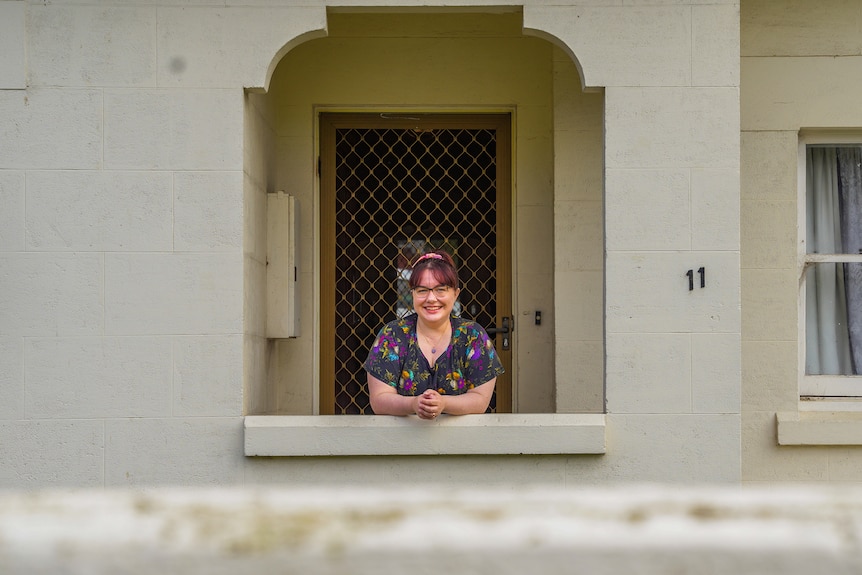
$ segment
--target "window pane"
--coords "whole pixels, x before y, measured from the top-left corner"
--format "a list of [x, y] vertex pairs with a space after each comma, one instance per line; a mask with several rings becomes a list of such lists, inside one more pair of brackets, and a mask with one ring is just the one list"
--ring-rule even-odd
[[806, 273], [806, 375], [847, 375], [856, 373], [853, 367], [851, 352], [847, 310], [844, 265], [839, 263], [820, 263], [809, 266]]
[[807, 179], [806, 212], [807, 229], [806, 240], [808, 253], [837, 253], [840, 240], [838, 224], [837, 187], [837, 155], [834, 147], [808, 147], [806, 173]]
[[808, 253], [831, 254], [862, 254], [862, 146], [808, 146], [807, 151], [807, 199], [806, 212], [807, 227], [806, 240]]
[[[806, 273], [806, 374], [858, 375], [862, 366], [862, 264], [826, 262], [810, 265]], [[806, 241], [808, 253], [829, 254], [862, 254], [862, 146], [809, 146], [807, 150], [806, 183]]]

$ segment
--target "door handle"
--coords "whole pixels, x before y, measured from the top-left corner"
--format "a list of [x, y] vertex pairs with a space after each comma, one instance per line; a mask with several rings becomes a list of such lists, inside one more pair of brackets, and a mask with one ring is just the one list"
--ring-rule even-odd
[[501, 321], [502, 326], [498, 328], [493, 326], [486, 328], [486, 333], [493, 338], [497, 334], [502, 334], [503, 338], [502, 345], [503, 350], [510, 350], [510, 338], [509, 334], [514, 330], [514, 318], [508, 317], [503, 317]]

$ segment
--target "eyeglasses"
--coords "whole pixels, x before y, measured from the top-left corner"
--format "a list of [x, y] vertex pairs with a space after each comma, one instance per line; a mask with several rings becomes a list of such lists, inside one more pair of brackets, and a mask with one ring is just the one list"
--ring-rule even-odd
[[427, 298], [432, 290], [437, 298], [445, 297], [450, 291], [450, 286], [444, 285], [440, 285], [433, 288], [430, 288], [421, 286], [413, 288], [414, 296], [418, 299], [423, 299]]

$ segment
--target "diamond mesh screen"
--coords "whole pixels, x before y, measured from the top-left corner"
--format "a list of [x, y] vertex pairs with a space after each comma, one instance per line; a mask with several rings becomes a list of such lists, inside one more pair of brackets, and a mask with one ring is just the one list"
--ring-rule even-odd
[[378, 330], [386, 322], [412, 311], [412, 300], [406, 284], [415, 255], [431, 248], [444, 248], [454, 255], [463, 288], [455, 311], [487, 327], [493, 325], [497, 312], [496, 257], [497, 143], [494, 129], [389, 129], [338, 128], [335, 137], [335, 410], [336, 414], [370, 414], [363, 362]]

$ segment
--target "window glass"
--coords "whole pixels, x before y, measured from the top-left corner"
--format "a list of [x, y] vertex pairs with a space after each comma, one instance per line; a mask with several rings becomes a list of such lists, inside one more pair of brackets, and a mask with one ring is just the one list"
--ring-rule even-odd
[[858, 257], [862, 252], [862, 146], [808, 146], [806, 150], [806, 252], [805, 293], [806, 375], [859, 375], [862, 371], [862, 260]]

